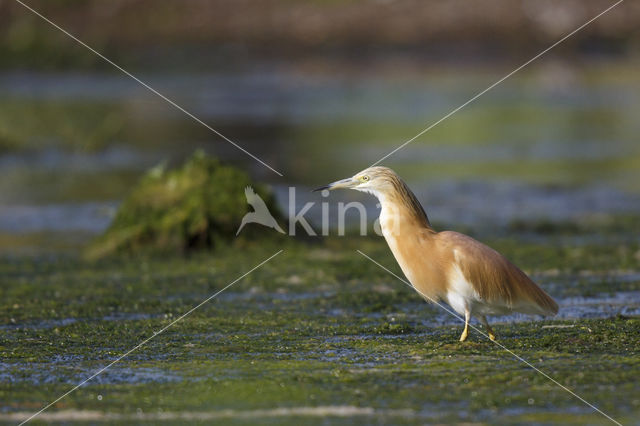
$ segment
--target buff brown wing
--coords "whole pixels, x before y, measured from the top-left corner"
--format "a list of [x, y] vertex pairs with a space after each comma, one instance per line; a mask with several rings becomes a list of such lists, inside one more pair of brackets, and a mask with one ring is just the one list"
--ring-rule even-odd
[[454, 256], [465, 278], [474, 288], [483, 302], [497, 307], [501, 305], [510, 310], [527, 314], [552, 316], [558, 313], [558, 305], [552, 298], [521, 270], [500, 253], [475, 239], [459, 233], [446, 231], [438, 235], [455, 254]]

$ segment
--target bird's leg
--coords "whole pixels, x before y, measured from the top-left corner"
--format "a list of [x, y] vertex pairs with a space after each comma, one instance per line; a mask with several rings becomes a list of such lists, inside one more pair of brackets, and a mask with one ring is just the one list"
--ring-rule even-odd
[[496, 339], [496, 337], [493, 330], [488, 323], [486, 316], [482, 315], [484, 316], [481, 316], [481, 320], [488, 334], [489, 338], [491, 341], [495, 341]]
[[464, 342], [467, 339], [468, 335], [468, 328], [471, 315], [471, 314], [468, 308], [465, 308], [465, 325], [464, 329], [460, 338], [460, 342]]

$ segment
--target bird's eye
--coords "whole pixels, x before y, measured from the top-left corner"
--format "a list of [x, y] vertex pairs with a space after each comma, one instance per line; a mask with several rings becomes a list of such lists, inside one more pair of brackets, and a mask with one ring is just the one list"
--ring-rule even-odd
[[369, 180], [369, 177], [365, 175], [365, 176], [362, 177], [362, 180], [365, 182]]

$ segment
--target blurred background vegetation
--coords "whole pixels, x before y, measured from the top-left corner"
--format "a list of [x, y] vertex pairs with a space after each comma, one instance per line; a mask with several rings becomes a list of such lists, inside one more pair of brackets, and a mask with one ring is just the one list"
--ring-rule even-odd
[[[247, 60], [291, 59], [315, 55], [337, 55], [354, 62], [391, 53], [411, 53], [417, 56], [438, 59], [486, 59], [511, 55], [528, 57], [532, 51], [546, 47], [568, 32], [582, 24], [612, 3], [600, 0], [575, 1], [529, 0], [489, 0], [472, 5], [463, 0], [442, 1], [430, 0], [340, 0], [320, 1], [266, 0], [262, 1], [188, 0], [179, 2], [148, 0], [69, 0], [50, 2], [40, 0], [28, 2], [43, 14], [113, 59], [124, 61], [130, 66], [152, 69], [157, 65], [199, 69], [205, 65], [229, 65]], [[78, 68], [106, 68], [105, 64], [95, 55], [79, 55], [69, 47], [69, 40], [60, 34], [54, 34], [42, 21], [11, 0], [4, 0], [0, 2], [2, 47], [6, 56], [4, 66], [30, 66], [49, 69]], [[632, 1], [592, 25], [589, 30], [568, 41], [561, 49], [566, 53], [579, 54], [609, 53], [624, 54], [638, 48], [640, 37], [637, 30], [640, 7]]]
[[[241, 1], [98, 0], [28, 1], [28, 4], [285, 174], [281, 178], [166, 103], [13, 0], [0, 0], [0, 248], [8, 252], [77, 247], [106, 229], [120, 203], [143, 174], [156, 164], [178, 165], [198, 148], [246, 171], [252, 179], [270, 185], [282, 207], [288, 202], [287, 186], [299, 186], [298, 205], [318, 198], [306, 193], [308, 188], [352, 174], [372, 163], [613, 3], [599, 0], [578, 1], [488, 0], [484, 2], [395, 0], [293, 1], [289, 0]], [[429, 210], [432, 219], [443, 226], [494, 230], [552, 228], [569, 223], [615, 222], [619, 216], [633, 217], [640, 207], [640, 121], [639, 34], [640, 4], [626, 1], [571, 38], [384, 162], [405, 176]]]

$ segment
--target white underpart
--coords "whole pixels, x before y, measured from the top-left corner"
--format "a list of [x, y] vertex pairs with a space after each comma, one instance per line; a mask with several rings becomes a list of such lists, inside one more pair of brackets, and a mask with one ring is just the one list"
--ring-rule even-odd
[[500, 315], [510, 313], [511, 309], [506, 304], [500, 303], [489, 303], [482, 299], [471, 283], [467, 280], [462, 271], [460, 264], [462, 257], [458, 251], [454, 249], [454, 257], [455, 261], [449, 272], [449, 288], [446, 297], [447, 302], [455, 311], [461, 315], [465, 315], [465, 310], [469, 310], [472, 315], [480, 316], [483, 315]]
[[479, 296], [470, 283], [466, 279], [461, 269], [456, 262], [451, 268], [449, 275], [449, 281], [450, 285], [446, 295], [447, 302], [459, 315], [464, 315], [467, 310], [474, 312], [473, 306], [479, 301]]

